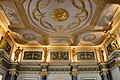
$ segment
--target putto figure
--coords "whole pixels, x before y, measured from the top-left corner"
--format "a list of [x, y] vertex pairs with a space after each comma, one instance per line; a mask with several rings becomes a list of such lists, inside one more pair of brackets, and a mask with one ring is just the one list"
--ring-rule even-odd
[[17, 50], [16, 48], [16, 51], [13, 53], [15, 53], [14, 62], [18, 62], [19, 54], [23, 52], [23, 49], [19, 49], [21, 48], [19, 46]]
[[46, 53], [48, 53], [48, 49], [45, 47], [43, 48], [44, 54], [44, 62], [46, 62], [48, 54]]

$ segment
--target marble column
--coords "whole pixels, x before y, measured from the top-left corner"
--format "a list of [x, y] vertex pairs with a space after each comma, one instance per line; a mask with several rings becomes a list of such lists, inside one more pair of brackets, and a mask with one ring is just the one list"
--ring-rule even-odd
[[17, 80], [18, 72], [17, 74], [16, 70], [10, 70], [6, 75], [6, 76], [5, 80]]
[[42, 80], [47, 80], [47, 76], [42, 76]]
[[106, 63], [101, 63], [99, 64], [100, 72], [100, 73], [102, 80], [112, 80], [111, 73], [110, 75], [109, 69]]
[[43, 71], [43, 72], [40, 73], [42, 78], [42, 80], [47, 80], [47, 77], [48, 73]]
[[111, 76], [109, 71], [107, 69], [105, 72], [105, 70], [102, 72], [101, 73], [102, 80], [112, 80]]
[[78, 72], [72, 72], [71, 77], [72, 75], [72, 80], [78, 80], [77, 76]]
[[40, 79], [45, 80], [47, 80], [47, 74], [48, 76], [47, 68], [49, 64], [50, 63], [45, 62], [47, 63], [42, 63], [40, 64], [42, 68], [42, 72], [41, 70], [40, 74], [42, 78]]
[[78, 64], [76, 62], [72, 62], [71, 65], [72, 70], [71, 74], [72, 80], [78, 80], [77, 75], [78, 75], [77, 66]]

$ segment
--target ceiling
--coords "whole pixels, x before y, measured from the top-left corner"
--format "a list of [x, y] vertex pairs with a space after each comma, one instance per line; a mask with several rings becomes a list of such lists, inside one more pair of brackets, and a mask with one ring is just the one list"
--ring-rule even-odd
[[1, 13], [8, 24], [8, 26], [7, 26], [11, 32], [12, 35], [11, 35], [15, 42], [19, 44], [27, 44], [32, 43], [44, 45], [60, 44], [61, 45], [79, 45], [77, 46], [85, 45], [89, 45], [93, 46], [101, 44], [107, 36], [107, 31], [108, 31], [112, 30], [114, 26], [113, 24], [116, 19], [116, 18], [120, 13], [120, 8], [118, 4], [113, 4], [109, 3], [108, 4], [106, 0], [0, 0]]

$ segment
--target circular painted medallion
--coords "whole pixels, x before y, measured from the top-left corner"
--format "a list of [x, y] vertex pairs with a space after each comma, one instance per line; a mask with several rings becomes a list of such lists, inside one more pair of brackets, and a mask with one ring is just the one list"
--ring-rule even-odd
[[32, 41], [30, 40], [35, 40], [36, 38], [36, 36], [32, 34], [28, 33], [24, 33], [26, 34], [23, 34], [24, 39], [28, 40]]
[[93, 34], [87, 34], [89, 35], [85, 35], [83, 38], [83, 40], [88, 42], [91, 41], [92, 41], [97, 37]]

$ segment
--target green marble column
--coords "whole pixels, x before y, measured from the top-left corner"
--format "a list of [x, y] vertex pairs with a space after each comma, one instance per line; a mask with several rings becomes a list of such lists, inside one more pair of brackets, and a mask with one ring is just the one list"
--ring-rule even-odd
[[42, 71], [40, 72], [41, 78], [43, 80], [47, 80], [48, 71], [47, 73], [48, 69], [47, 71], [49, 63], [45, 62], [40, 64], [42, 68]]
[[111, 73], [110, 75], [109, 68], [106, 63], [101, 63], [99, 64], [100, 72], [100, 73], [102, 80], [112, 80]]
[[17, 80], [18, 72], [17, 74], [16, 70], [10, 70], [6, 75], [6, 76], [5, 80]]
[[47, 77], [48, 73], [46, 72], [41, 72], [41, 79], [43, 80], [47, 80]]
[[73, 71], [71, 74], [72, 80], [78, 80], [77, 76], [78, 74], [78, 72], [77, 71]]

